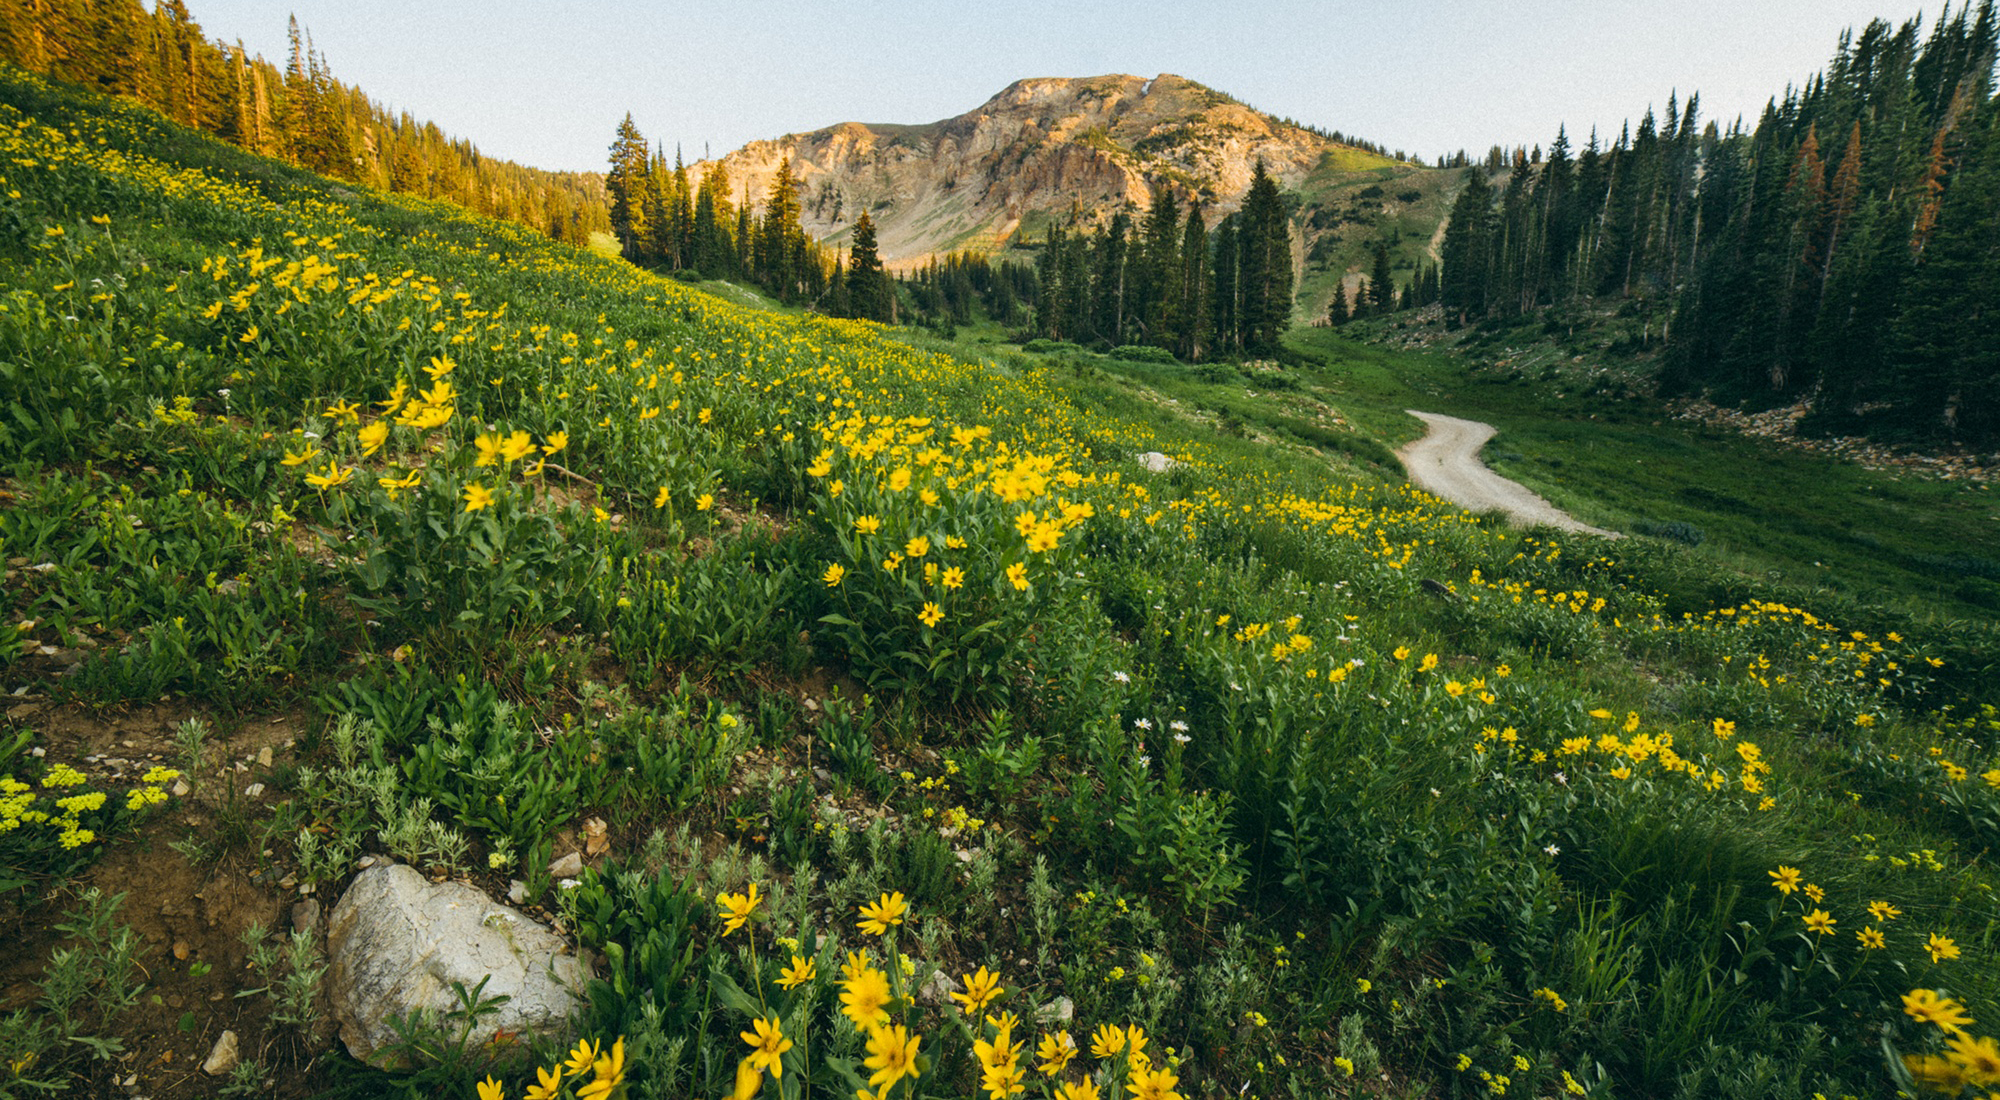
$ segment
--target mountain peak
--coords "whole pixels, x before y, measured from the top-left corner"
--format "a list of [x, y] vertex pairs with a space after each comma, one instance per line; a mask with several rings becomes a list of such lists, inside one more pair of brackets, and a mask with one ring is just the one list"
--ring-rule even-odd
[[[1121, 73], [1082, 77], [1027, 77], [1012, 82], [975, 109], [938, 122], [915, 125], [845, 123], [748, 145], [719, 159], [736, 191], [760, 206], [782, 159], [792, 159], [807, 233], [837, 245], [862, 210], [870, 212], [885, 264], [907, 266], [955, 249], [989, 252], [1032, 239], [1073, 217], [1085, 224], [1100, 223], [1120, 208], [1147, 209], [1156, 188], [1172, 188], [1183, 201], [1199, 201], [1213, 216], [1235, 209], [1248, 189], [1254, 163], [1261, 158], [1284, 186], [1301, 181], [1337, 143], [1322, 134], [1275, 119], [1203, 84], [1163, 72], [1150, 78]], [[712, 166], [705, 161], [691, 169], [696, 180]]]

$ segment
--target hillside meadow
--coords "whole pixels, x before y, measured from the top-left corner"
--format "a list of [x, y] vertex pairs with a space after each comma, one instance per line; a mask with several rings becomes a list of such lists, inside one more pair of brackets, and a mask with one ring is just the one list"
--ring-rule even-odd
[[[2000, 1087], [1993, 960], [2000, 773], [1988, 634], [1849, 620], [1780, 591], [1717, 593], [1712, 567], [1672, 540], [1600, 541], [1510, 530], [1413, 491], [1385, 468], [1374, 436], [1322, 451], [1221, 435], [1169, 391], [1035, 357], [923, 346], [869, 324], [755, 311], [454, 207], [339, 185], [216, 144], [150, 114], [0, 68], [0, 559], [0, 685], [12, 694], [0, 750], [0, 937], [0, 1095], [835, 1096], [1855, 1096]], [[508, 895], [597, 958], [587, 1003], [560, 1033], [468, 1038], [489, 1005], [471, 988], [455, 1012], [408, 1020], [385, 1067], [350, 1059], [328, 1023], [321, 939], [285, 919], [301, 898], [334, 901], [370, 856]], [[219, 1077], [198, 1068], [225, 1028], [242, 1037], [242, 1061]], [[584, 870], [558, 882], [549, 865], [575, 852]]]

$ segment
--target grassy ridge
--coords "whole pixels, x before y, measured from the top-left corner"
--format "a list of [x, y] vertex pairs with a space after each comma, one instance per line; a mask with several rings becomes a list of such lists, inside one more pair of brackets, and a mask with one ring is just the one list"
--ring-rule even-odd
[[[350, 1066], [311, 1024], [311, 981], [268, 987], [280, 1089], [462, 1094], [488, 1073], [512, 1097], [580, 1036], [621, 1052], [585, 1072], [641, 1095], [723, 1094], [780, 1065], [760, 1086], [958, 1095], [1022, 1084], [1055, 1095], [1381, 1094], [1786, 1095], [1878, 1092], [1906, 1068], [1880, 1049], [1944, 1055], [1946, 1033], [1903, 1007], [1911, 989], [1934, 989], [1989, 1013], [2000, 717], [1966, 704], [1954, 660], [1917, 627], [1863, 629], [1802, 604], [1755, 595], [1710, 605], [1671, 546], [1548, 539], [1492, 527], [1381, 475], [1380, 448], [1353, 444], [1329, 467], [1345, 426], [1273, 374], [1221, 384], [1154, 365], [1080, 367], [937, 353], [858, 324], [755, 312], [452, 208], [314, 183], [8, 70], [0, 116], [5, 313], [0, 313], [0, 426], [13, 465], [0, 531], [8, 573], [0, 682], [51, 693], [78, 712], [169, 695], [202, 719], [308, 705], [316, 732], [271, 777], [273, 796], [212, 858], [258, 864], [336, 897], [364, 850], [503, 889], [509, 878], [606, 960], [574, 1032], [499, 1049], [414, 1040], [399, 1071]], [[193, 843], [174, 822], [223, 806], [80, 770], [32, 723], [0, 763], [10, 777], [0, 849], [11, 929], [29, 929], [94, 852], [129, 835]], [[118, 1035], [119, 1005], [81, 1015], [43, 995], [0, 1028], [0, 1071], [93, 1091], [110, 1076], [75, 1034]], [[545, 870], [559, 840], [595, 817], [616, 856], [559, 891]], [[1287, 435], [1279, 448], [1216, 432], [1233, 419]], [[32, 642], [91, 654], [58, 678]], [[963, 1000], [917, 995], [938, 971], [958, 981]], [[1158, 475], [1130, 460], [1153, 449], [1178, 461]], [[312, 974], [309, 936], [288, 973]], [[70, 786], [107, 797], [57, 805]]]

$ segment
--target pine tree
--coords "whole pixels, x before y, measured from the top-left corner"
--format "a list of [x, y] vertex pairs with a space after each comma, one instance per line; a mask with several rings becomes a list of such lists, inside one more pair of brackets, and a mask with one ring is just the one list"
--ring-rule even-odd
[[725, 167], [717, 162], [706, 171], [697, 190], [692, 227], [692, 267], [711, 278], [728, 278], [737, 272], [734, 231], [736, 216], [729, 197], [730, 182]]
[[1395, 308], [1393, 275], [1386, 245], [1378, 240], [1375, 244], [1369, 283], [1375, 312], [1382, 313], [1392, 312]]
[[1061, 274], [1061, 258], [1064, 251], [1063, 230], [1058, 226], [1050, 225], [1037, 262], [1037, 327], [1042, 337], [1057, 340], [1063, 339], [1063, 312], [1060, 307], [1062, 297]]
[[850, 249], [844, 278], [848, 304], [847, 315], [877, 321], [887, 321], [890, 313], [889, 300], [893, 288], [884, 271], [878, 252], [875, 226], [865, 210], [853, 224]]
[[1240, 213], [1232, 213], [1222, 218], [1213, 232], [1212, 275], [1207, 285], [1213, 351], [1220, 356], [1228, 356], [1242, 350], [1239, 299], [1239, 237]]
[[1122, 208], [1114, 214], [1106, 230], [1096, 238], [1092, 267], [1091, 308], [1090, 328], [1096, 336], [1114, 345], [1125, 344], [1124, 313], [1127, 264], [1131, 218]]
[[761, 282], [784, 300], [796, 300], [803, 288], [804, 235], [799, 220], [801, 209], [790, 157], [784, 157], [773, 179], [767, 196], [763, 218], [758, 228], [754, 272]]
[[1275, 179], [1268, 173], [1261, 158], [1255, 163], [1250, 189], [1244, 201], [1237, 243], [1240, 255], [1238, 278], [1241, 309], [1238, 319], [1238, 342], [1244, 351], [1254, 354], [1272, 354], [1277, 350], [1279, 337], [1289, 325], [1292, 305], [1292, 263], [1289, 220]]
[[611, 229], [626, 256], [636, 258], [641, 254], [648, 229], [646, 205], [649, 147], [628, 111], [619, 126], [609, 153], [609, 170], [605, 177]]
[[1491, 188], [1482, 169], [1475, 167], [1468, 170], [1464, 184], [1452, 207], [1442, 247], [1442, 267], [1440, 285], [1440, 300], [1447, 309], [1457, 311], [1459, 322], [1484, 316], [1487, 306], [1488, 253], [1490, 245], [1491, 209]]
[[1197, 202], [1190, 208], [1183, 230], [1180, 249], [1181, 271], [1179, 282], [1181, 297], [1180, 308], [1174, 319], [1174, 349], [1178, 357], [1188, 361], [1198, 361], [1206, 356], [1211, 338], [1210, 317], [1208, 312], [1209, 254], [1205, 216]]
[[1895, 359], [1902, 367], [1894, 392], [1896, 425], [1910, 435], [1986, 448], [2000, 440], [2000, 220], [1992, 215], [2000, 206], [2000, 110], [1988, 112], [1947, 188], [1932, 236], [1911, 272], [1894, 328]]

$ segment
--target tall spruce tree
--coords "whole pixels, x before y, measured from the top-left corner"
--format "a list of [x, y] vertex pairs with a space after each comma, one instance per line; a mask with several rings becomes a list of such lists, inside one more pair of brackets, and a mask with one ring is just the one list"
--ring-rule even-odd
[[1442, 263], [1439, 299], [1447, 309], [1456, 312], [1460, 321], [1483, 317], [1487, 308], [1488, 270], [1491, 229], [1492, 192], [1484, 171], [1475, 166], [1468, 170], [1464, 183], [1452, 207], [1441, 249]]
[[1263, 355], [1276, 353], [1279, 335], [1290, 325], [1293, 277], [1289, 219], [1276, 182], [1259, 157], [1254, 166], [1250, 188], [1244, 200], [1238, 243], [1239, 254], [1238, 275], [1241, 309], [1238, 320], [1240, 346], [1248, 353]]
[[609, 152], [609, 169], [606, 175], [610, 226], [625, 255], [636, 258], [643, 250], [642, 245], [648, 229], [646, 208], [647, 182], [649, 171], [649, 146], [628, 111], [619, 126]]
[[885, 272], [878, 253], [876, 229], [868, 213], [864, 211], [851, 228], [851, 243], [844, 276], [844, 284], [849, 315], [876, 321], [888, 321], [890, 316], [890, 296], [893, 292], [893, 286]]

